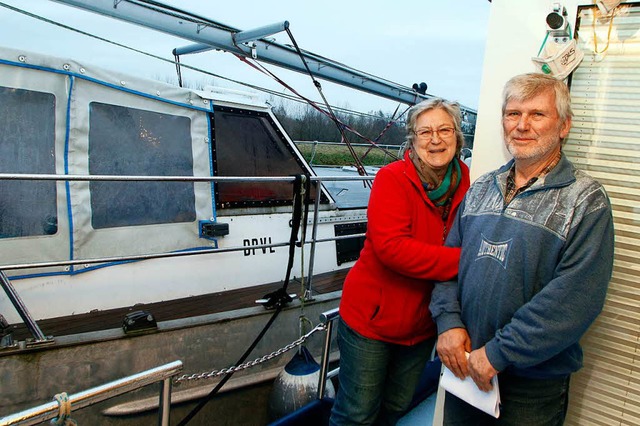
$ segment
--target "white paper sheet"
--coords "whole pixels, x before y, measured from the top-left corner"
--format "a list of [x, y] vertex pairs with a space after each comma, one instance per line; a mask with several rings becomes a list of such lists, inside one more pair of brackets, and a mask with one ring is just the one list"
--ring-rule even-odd
[[500, 396], [497, 375], [493, 377], [491, 382], [493, 387], [492, 391], [486, 392], [479, 389], [471, 377], [467, 376], [464, 380], [457, 378], [445, 365], [441, 376], [440, 385], [447, 391], [484, 412], [496, 418], [500, 416]]

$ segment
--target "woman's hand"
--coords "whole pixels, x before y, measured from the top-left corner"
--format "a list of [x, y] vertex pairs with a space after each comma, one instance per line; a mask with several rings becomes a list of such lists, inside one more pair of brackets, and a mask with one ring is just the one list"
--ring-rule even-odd
[[466, 353], [471, 351], [471, 340], [465, 328], [454, 328], [444, 332], [438, 336], [437, 345], [437, 351], [440, 358], [444, 365], [451, 370], [456, 377], [463, 379], [469, 375]]

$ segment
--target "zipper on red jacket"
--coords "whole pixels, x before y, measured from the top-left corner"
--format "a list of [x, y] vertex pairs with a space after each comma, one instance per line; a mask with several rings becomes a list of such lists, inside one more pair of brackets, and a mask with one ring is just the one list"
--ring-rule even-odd
[[447, 200], [447, 201], [443, 207], [444, 207], [442, 214], [443, 226], [443, 243], [446, 239], [448, 231], [447, 226], [447, 222], [451, 208], [452, 204], [452, 197]]

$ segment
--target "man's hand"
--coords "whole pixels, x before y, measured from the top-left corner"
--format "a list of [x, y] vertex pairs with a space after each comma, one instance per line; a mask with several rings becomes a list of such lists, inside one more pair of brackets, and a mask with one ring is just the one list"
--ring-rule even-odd
[[480, 390], [487, 392], [491, 390], [492, 388], [491, 380], [498, 372], [490, 363], [486, 355], [485, 347], [483, 347], [471, 352], [468, 359], [469, 374]]
[[444, 365], [451, 370], [456, 377], [463, 379], [469, 375], [469, 371], [465, 352], [471, 352], [471, 340], [465, 328], [454, 328], [444, 332], [438, 336], [437, 345], [437, 351], [440, 358]]

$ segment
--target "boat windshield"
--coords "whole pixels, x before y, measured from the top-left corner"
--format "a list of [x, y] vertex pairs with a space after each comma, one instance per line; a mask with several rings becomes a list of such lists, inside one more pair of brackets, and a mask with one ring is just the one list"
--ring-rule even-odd
[[[334, 199], [338, 208], [342, 209], [357, 208], [366, 208], [368, 204], [370, 193], [370, 187], [363, 181], [323, 181], [324, 186]], [[318, 176], [341, 176], [351, 177], [360, 176], [354, 167], [334, 167], [314, 166], [314, 170]], [[370, 167], [366, 167], [367, 173], [372, 176], [377, 172], [378, 168]]]

